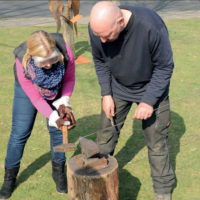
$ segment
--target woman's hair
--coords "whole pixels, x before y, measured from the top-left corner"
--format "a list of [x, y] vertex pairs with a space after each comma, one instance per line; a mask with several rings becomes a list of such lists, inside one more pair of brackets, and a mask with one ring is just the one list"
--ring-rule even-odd
[[[32, 33], [29, 37], [27, 41], [27, 50], [23, 58], [22, 63], [23, 67], [26, 68], [27, 61], [32, 57], [30, 56], [46, 57], [52, 52], [54, 51], [56, 47], [56, 43], [54, 39], [51, 35], [46, 32], [42, 30], [40, 30]], [[59, 52], [58, 52], [60, 56], [59, 61], [63, 63], [64, 62], [64, 58], [62, 54]]]

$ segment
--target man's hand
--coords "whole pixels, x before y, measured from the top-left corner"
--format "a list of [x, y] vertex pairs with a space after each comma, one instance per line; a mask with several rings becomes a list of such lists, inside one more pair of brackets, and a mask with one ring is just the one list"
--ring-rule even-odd
[[103, 103], [102, 101], [103, 105], [103, 111], [104, 111], [107, 118], [110, 119], [112, 115], [113, 117], [115, 114], [114, 110], [115, 104], [114, 106], [114, 101], [111, 95], [106, 95], [108, 96], [103, 96]]
[[153, 108], [152, 106], [142, 102], [137, 106], [135, 113], [133, 117], [134, 119], [145, 120], [150, 117], [151, 117], [153, 112]]

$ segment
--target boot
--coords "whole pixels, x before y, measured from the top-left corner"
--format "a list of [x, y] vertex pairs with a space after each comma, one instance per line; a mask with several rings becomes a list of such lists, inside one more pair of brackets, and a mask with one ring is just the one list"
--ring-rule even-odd
[[12, 194], [12, 193], [14, 190], [16, 179], [17, 173], [18, 175], [19, 167], [16, 167], [14, 168], [9, 169], [5, 168], [4, 184], [3, 182], [3, 184], [0, 191], [0, 200], [8, 199]]
[[59, 193], [67, 193], [67, 183], [65, 171], [65, 163], [57, 163], [52, 161], [52, 176], [54, 181], [56, 185], [56, 188]]
[[155, 193], [154, 200], [171, 200], [171, 193], [165, 194], [159, 194]]

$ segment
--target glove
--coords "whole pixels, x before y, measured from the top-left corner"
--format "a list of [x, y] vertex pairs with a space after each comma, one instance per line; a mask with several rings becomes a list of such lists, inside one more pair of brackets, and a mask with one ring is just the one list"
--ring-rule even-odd
[[72, 107], [66, 106], [62, 104], [62, 105], [59, 106], [58, 111], [58, 112], [60, 116], [60, 118], [63, 118], [67, 123], [67, 121], [70, 122], [70, 126], [68, 126], [68, 129], [71, 129], [75, 127], [76, 123], [76, 121], [74, 117], [73, 112], [71, 108]]
[[61, 130], [62, 130], [62, 126], [65, 125], [70, 125], [70, 122], [65, 120], [62, 118], [60, 118], [57, 111], [53, 111], [50, 116], [49, 119], [49, 126], [52, 126], [57, 128]]
[[62, 97], [56, 100], [51, 104], [58, 110], [59, 106], [63, 104], [65, 106], [71, 107], [70, 104], [70, 97], [68, 96], [62, 96]]

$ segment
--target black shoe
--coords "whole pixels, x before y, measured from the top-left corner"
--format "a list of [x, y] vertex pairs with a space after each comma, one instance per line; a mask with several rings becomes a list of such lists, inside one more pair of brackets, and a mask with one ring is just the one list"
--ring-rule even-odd
[[15, 187], [16, 177], [18, 173], [19, 169], [19, 167], [15, 167], [17, 168], [7, 169], [5, 167], [5, 171], [4, 182], [1, 188], [0, 193], [0, 200], [8, 199], [12, 194], [13, 191]]
[[67, 193], [67, 183], [65, 169], [65, 162], [63, 163], [57, 163], [52, 161], [52, 175], [53, 179], [56, 184], [56, 188], [59, 193]]

